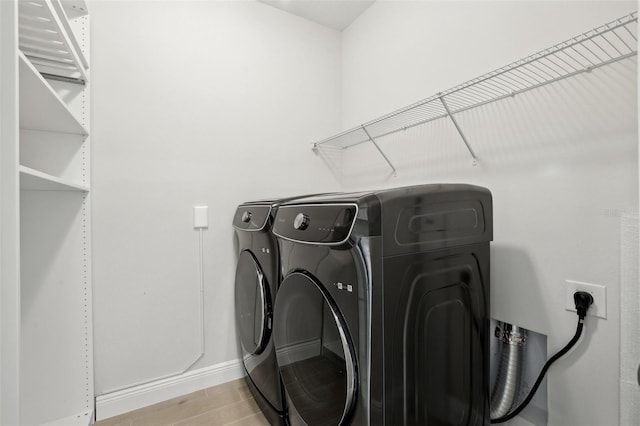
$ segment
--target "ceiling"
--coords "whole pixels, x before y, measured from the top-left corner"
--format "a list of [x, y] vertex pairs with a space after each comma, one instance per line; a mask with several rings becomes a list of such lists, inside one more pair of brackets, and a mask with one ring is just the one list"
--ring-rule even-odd
[[376, 0], [258, 0], [261, 2], [317, 23], [340, 31], [346, 28], [372, 4]]

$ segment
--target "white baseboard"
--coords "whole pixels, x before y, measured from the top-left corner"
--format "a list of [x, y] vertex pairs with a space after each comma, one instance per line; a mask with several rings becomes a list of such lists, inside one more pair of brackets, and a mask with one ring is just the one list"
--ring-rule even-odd
[[241, 360], [238, 359], [191, 371], [172, 377], [98, 396], [96, 400], [96, 420], [101, 420], [141, 408], [203, 389], [244, 377], [245, 373]]

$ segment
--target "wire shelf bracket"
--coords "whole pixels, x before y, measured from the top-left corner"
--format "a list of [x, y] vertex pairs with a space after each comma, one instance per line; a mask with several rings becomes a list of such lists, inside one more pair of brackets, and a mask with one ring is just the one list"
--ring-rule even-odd
[[438, 97], [442, 104], [448, 116], [456, 129], [469, 152], [473, 160], [471, 165], [477, 165], [477, 157], [470, 145], [466, 137], [459, 124], [453, 115], [449, 107], [445, 101], [444, 96], [440, 93]]
[[473, 159], [472, 165], [477, 165], [478, 158], [455, 116], [462, 112], [498, 101], [584, 73], [588, 73], [598, 68], [637, 56], [638, 41], [637, 32], [638, 11], [635, 11], [627, 15], [529, 56], [405, 107], [325, 139], [312, 143], [312, 149], [317, 152], [321, 150], [342, 150], [364, 143], [371, 142], [396, 174], [396, 169], [381, 148], [379, 141], [386, 136], [440, 119], [449, 117]]
[[394, 176], [396, 175], [397, 171], [389, 159], [384, 153], [374, 139], [367, 130], [365, 126], [361, 126], [362, 129], [374, 146], [384, 159], [391, 168]]

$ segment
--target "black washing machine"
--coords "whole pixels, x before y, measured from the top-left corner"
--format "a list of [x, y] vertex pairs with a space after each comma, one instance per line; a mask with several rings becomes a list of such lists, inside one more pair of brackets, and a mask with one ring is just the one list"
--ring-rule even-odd
[[433, 184], [370, 192], [303, 198], [282, 204], [276, 213], [273, 231], [278, 238], [283, 276], [275, 302], [273, 333], [277, 361], [284, 386], [291, 425], [489, 425], [489, 243], [492, 238], [492, 198], [488, 189], [464, 184]]
[[239, 252], [235, 280], [235, 305], [236, 327], [241, 349], [247, 382], [254, 398], [272, 425], [285, 425], [286, 410], [283, 390], [278, 371], [272, 338], [272, 308], [277, 289], [280, 282], [280, 273], [277, 242], [271, 231], [273, 217], [278, 206], [278, 201], [257, 201], [239, 205], [233, 219]]

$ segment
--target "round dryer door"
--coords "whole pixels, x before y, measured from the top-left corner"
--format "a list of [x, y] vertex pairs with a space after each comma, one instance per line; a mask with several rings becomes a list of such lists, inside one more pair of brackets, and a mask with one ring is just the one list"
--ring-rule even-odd
[[346, 424], [355, 401], [357, 385], [355, 352], [343, 318], [330, 294], [320, 282], [308, 273], [294, 272], [286, 277], [278, 290], [274, 312], [274, 341], [279, 368], [289, 401], [291, 424], [322, 425], [332, 426]]
[[268, 285], [261, 268], [253, 254], [247, 250], [243, 250], [239, 257], [236, 271], [235, 290], [235, 303], [236, 321], [238, 332], [243, 349], [250, 354], [256, 355], [263, 351], [269, 339], [271, 330], [271, 299]]

